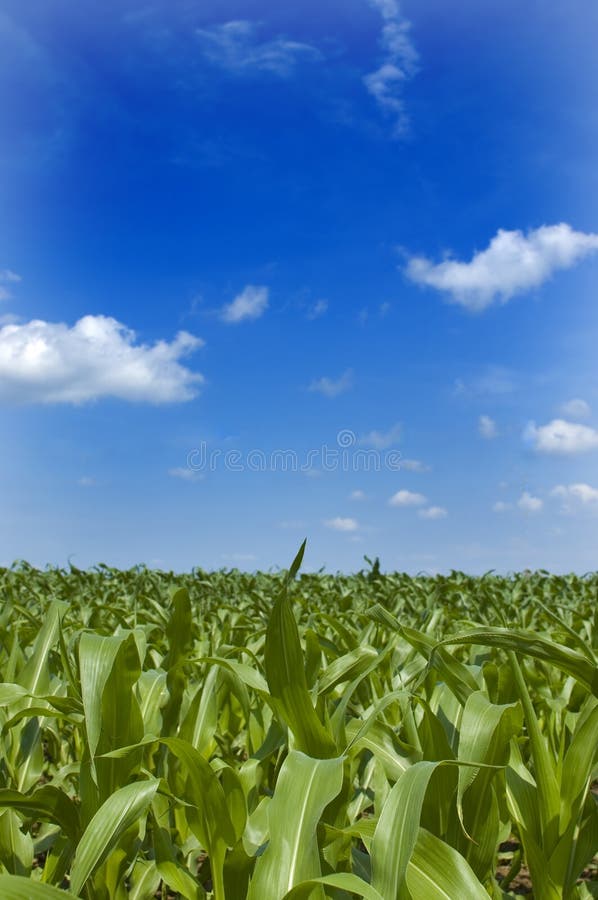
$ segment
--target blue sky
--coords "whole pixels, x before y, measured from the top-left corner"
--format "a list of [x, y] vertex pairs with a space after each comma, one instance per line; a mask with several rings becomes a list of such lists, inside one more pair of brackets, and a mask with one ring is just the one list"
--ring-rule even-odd
[[[595, 569], [598, 531], [598, 304], [598, 169], [597, 6], [590, 0], [521, 5], [510, 0], [457, 3], [350, 0], [278, 5], [261, 2], [5, 2], [0, 13], [0, 562], [95, 564], [264, 568], [288, 564], [304, 535], [310, 539], [306, 567], [356, 570], [367, 553], [389, 569], [474, 572], [542, 567], [558, 571]], [[324, 464], [322, 447], [338, 451], [337, 460]]]

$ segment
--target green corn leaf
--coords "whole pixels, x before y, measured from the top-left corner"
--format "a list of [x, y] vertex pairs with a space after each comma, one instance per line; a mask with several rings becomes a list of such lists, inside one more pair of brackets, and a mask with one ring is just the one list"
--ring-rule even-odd
[[354, 894], [369, 900], [385, 900], [382, 896], [369, 884], [355, 874], [345, 873], [336, 873], [338, 874], [323, 876], [305, 881], [295, 887], [284, 896], [283, 900], [310, 900], [316, 887], [326, 886], [338, 889], [349, 894]]
[[556, 667], [573, 677], [589, 691], [598, 697], [598, 668], [584, 655], [565, 646], [546, 639], [539, 635], [516, 629], [478, 627], [464, 634], [454, 635], [439, 642], [436, 646], [440, 648], [450, 645], [484, 645], [498, 648], [533, 657]]
[[406, 883], [412, 900], [466, 900], [488, 900], [488, 893], [478, 880], [466, 861], [457, 851], [434, 835], [422, 828], [419, 832], [412, 856], [407, 869]]
[[280, 714], [293, 733], [297, 748], [312, 757], [329, 758], [336, 756], [338, 752], [334, 740], [322, 724], [314, 708], [307, 686], [303, 655], [297, 626], [288, 597], [284, 591], [274, 605], [268, 626], [265, 649], [265, 666], [269, 690]]
[[69, 895], [63, 891], [51, 886], [44, 884], [35, 882], [27, 878], [6, 874], [0, 875], [0, 895], [3, 900], [65, 900]]
[[133, 783], [119, 789], [106, 800], [94, 816], [83, 834], [77, 848], [71, 872], [71, 891], [78, 895], [92, 873], [109, 855], [116, 847], [120, 838], [130, 827], [143, 820], [159, 786], [159, 781], [154, 778]]
[[281, 767], [274, 795], [268, 806], [268, 816], [270, 840], [263, 855], [258, 858], [248, 894], [248, 900], [278, 900], [294, 887], [303, 881], [320, 877], [321, 872], [316, 833], [318, 823], [326, 806], [340, 793], [343, 781], [343, 758], [325, 759], [311, 758], [298, 751], [292, 751]]

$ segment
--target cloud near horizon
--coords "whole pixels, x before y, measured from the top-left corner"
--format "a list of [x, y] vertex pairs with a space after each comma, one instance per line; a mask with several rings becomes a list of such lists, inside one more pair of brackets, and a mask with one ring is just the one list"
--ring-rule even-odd
[[196, 396], [203, 381], [203, 376], [183, 366], [180, 360], [204, 345], [202, 340], [184, 331], [179, 332], [172, 342], [159, 341], [151, 345], [137, 344], [135, 332], [111, 317], [87, 315], [70, 327], [65, 324], [34, 320], [24, 324], [10, 324], [0, 328], [0, 401], [21, 404], [38, 403], [47, 404], [62, 403], [79, 404], [105, 397], [110, 397], [128, 401], [158, 404], [187, 401]]
[[589, 255], [598, 251], [598, 234], [575, 231], [565, 223], [529, 230], [526, 235], [520, 230], [499, 229], [485, 250], [476, 252], [468, 263], [448, 258], [438, 264], [423, 256], [409, 257], [405, 271], [407, 277], [416, 283], [434, 288], [449, 295], [450, 301], [474, 312], [482, 311], [495, 303], [505, 303], [515, 295], [540, 286], [558, 270], [570, 268]]

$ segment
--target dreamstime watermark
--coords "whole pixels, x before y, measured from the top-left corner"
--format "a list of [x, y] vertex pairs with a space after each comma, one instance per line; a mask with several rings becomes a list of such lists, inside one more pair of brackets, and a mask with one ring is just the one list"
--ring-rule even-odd
[[343, 429], [336, 434], [336, 445], [323, 444], [319, 447], [301, 451], [290, 449], [276, 449], [269, 452], [256, 448], [245, 451], [236, 449], [226, 450], [210, 448], [204, 440], [187, 455], [187, 468], [194, 473], [214, 472], [220, 470], [237, 473], [248, 472], [296, 472], [300, 473], [329, 472], [360, 472], [399, 471], [401, 467], [401, 452], [392, 449], [382, 450], [360, 446], [354, 431]]

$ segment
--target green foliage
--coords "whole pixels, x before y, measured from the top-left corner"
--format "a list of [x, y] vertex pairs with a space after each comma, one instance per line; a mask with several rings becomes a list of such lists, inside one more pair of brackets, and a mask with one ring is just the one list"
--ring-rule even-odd
[[[579, 877], [598, 850], [598, 810], [591, 788], [598, 774], [598, 576], [549, 576], [546, 572], [472, 578], [460, 573], [434, 577], [382, 573], [379, 564], [354, 576], [300, 575], [304, 544], [287, 572], [266, 574], [195, 571], [187, 575], [147, 570], [36, 570], [24, 564], [0, 572], [0, 897], [37, 899], [69, 895], [91, 900], [147, 900], [175, 895], [192, 900], [350, 900], [419, 900], [506, 897], [520, 865], [527, 868], [538, 900], [582, 900], [593, 895]], [[518, 848], [505, 884], [496, 880], [500, 845], [508, 840]]]

